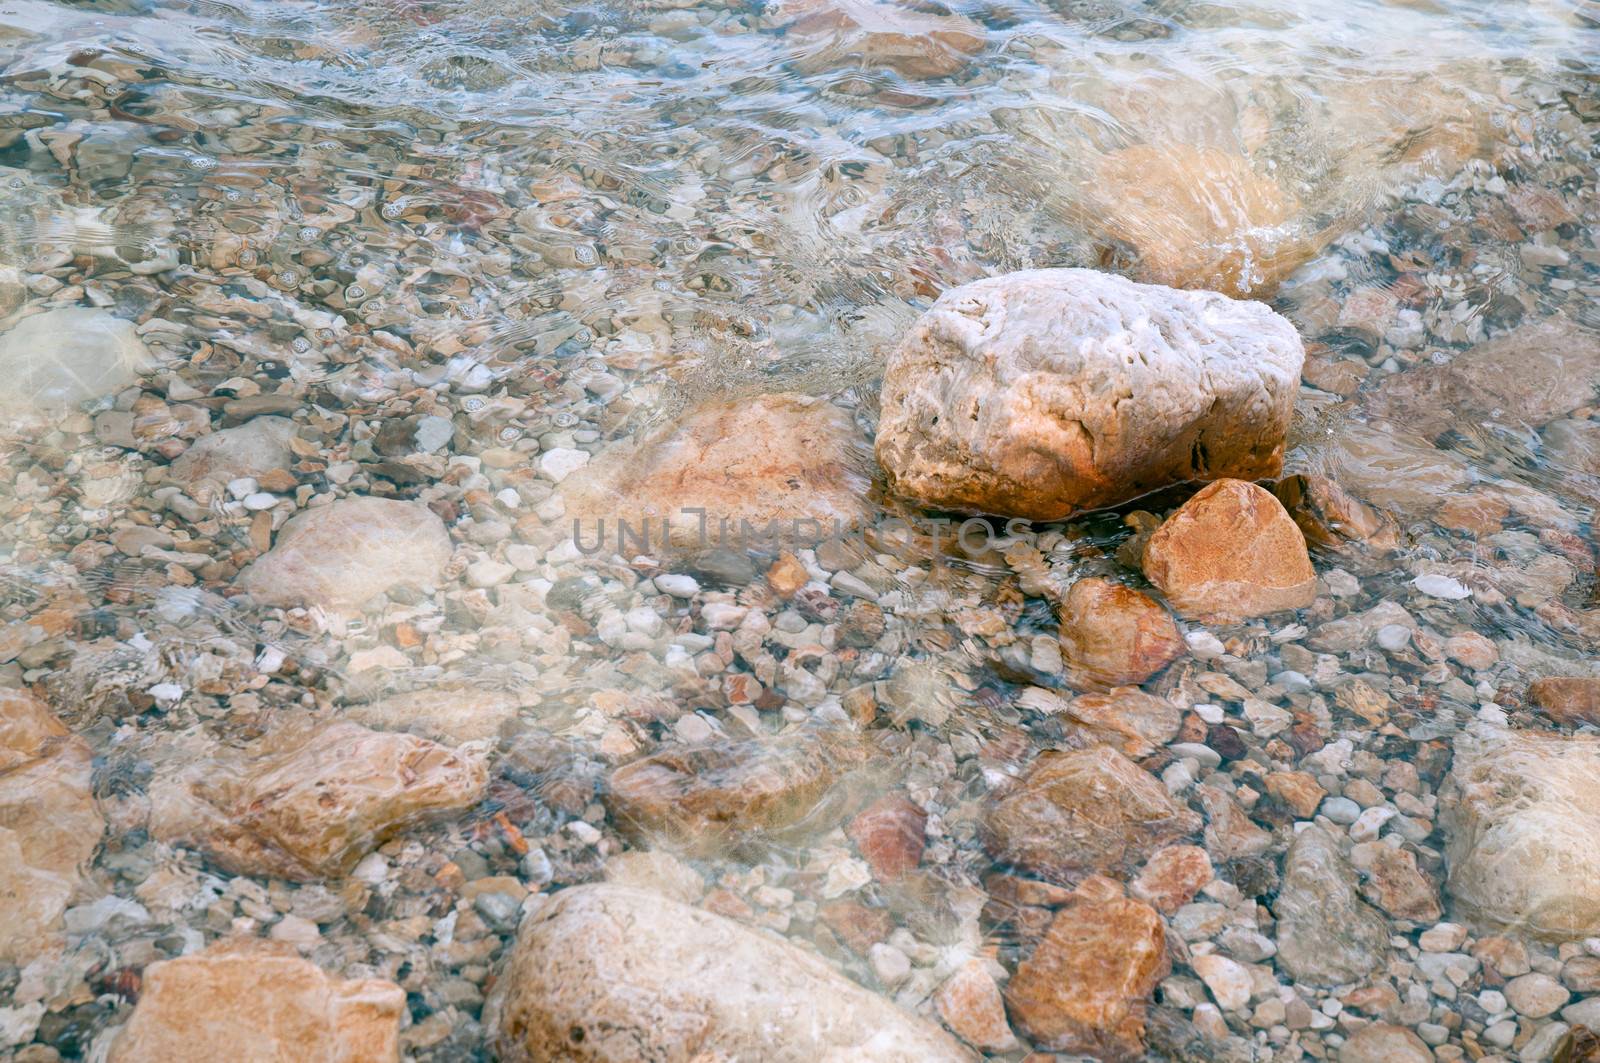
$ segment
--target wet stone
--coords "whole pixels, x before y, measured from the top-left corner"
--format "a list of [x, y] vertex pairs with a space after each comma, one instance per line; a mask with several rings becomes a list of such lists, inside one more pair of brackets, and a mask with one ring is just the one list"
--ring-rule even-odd
[[1073, 882], [1088, 873], [1113, 873], [1130, 869], [1161, 847], [1197, 831], [1200, 818], [1175, 803], [1158, 781], [1118, 752], [1101, 745], [1077, 752], [1044, 752], [1012, 790], [996, 799], [984, 813], [983, 834], [987, 850], [997, 859], [1056, 882]]
[[[1258, 303], [1234, 302], [1212, 292], [1192, 293], [1131, 282], [1096, 270], [1024, 270], [950, 289], [923, 315], [888, 360], [882, 390], [876, 454], [893, 492], [929, 507], [1047, 520], [1123, 501], [1176, 482], [1231, 476], [1254, 478], [1278, 474], [1303, 356], [1301, 341], [1290, 324]], [[1051, 337], [1074, 335], [1072, 345], [1058, 345]]]
[[1283, 879], [1273, 911], [1277, 919], [1278, 961], [1291, 976], [1308, 984], [1329, 986], [1358, 981], [1377, 970], [1388, 958], [1388, 922], [1359, 897], [1355, 871], [1339, 850], [1338, 842], [1320, 826], [1310, 826], [1298, 833], [1286, 856]]
[[111, 1044], [109, 1063], [201, 1063], [228, 1058], [258, 1060], [323, 1059], [398, 1063], [400, 1023], [406, 1009], [405, 993], [397, 984], [379, 979], [340, 980], [297, 956], [292, 948], [247, 940], [219, 943], [200, 953], [151, 965], [144, 972], [139, 1002], [126, 1026]]
[[1019, 965], [1004, 993], [1013, 1021], [1037, 1046], [1051, 1050], [1091, 1054], [1103, 1060], [1129, 1060], [1143, 1053], [1146, 1001], [1166, 970], [1165, 937], [1159, 915], [1146, 904], [1128, 899], [1078, 902], [1058, 913], [1031, 956]]
[[475, 805], [487, 784], [486, 758], [481, 748], [454, 750], [414, 736], [372, 731], [352, 723], [341, 722], [309, 727], [286, 727], [233, 756], [217, 748], [207, 760], [161, 777], [152, 789], [152, 833], [163, 840], [200, 847], [219, 865], [238, 874], [269, 875], [296, 881], [343, 875], [382, 841], [419, 823]]
[[331, 504], [304, 511], [287, 522], [277, 535], [273, 548], [240, 574], [240, 585], [262, 604], [288, 606], [315, 605], [334, 612], [354, 611], [376, 595], [403, 584], [431, 585], [439, 582], [451, 552], [450, 538], [440, 518], [421, 503], [366, 497], [347, 497]]
[[1146, 544], [1143, 561], [1145, 573], [1180, 615], [1209, 621], [1228, 622], [1306, 607], [1316, 595], [1316, 579], [1308, 556], [1304, 536], [1275, 497], [1258, 486], [1238, 480], [1220, 480], [1201, 490], [1165, 521]]
[[1095, 690], [1143, 683], [1186, 652], [1186, 646], [1171, 615], [1154, 600], [1130, 587], [1091, 577], [1074, 583], [1060, 606], [1062, 657], [1071, 683], [1080, 689]]
[[614, 885], [588, 885], [561, 891], [524, 922], [484, 1015], [500, 1059], [510, 1063], [569, 1058], [618, 1063], [644, 1058], [687, 1059], [698, 1053], [777, 1060], [848, 1058], [874, 1063], [968, 1060], [968, 1052], [939, 1028], [841, 976], [818, 957], [780, 939], [759, 934], [722, 917], [647, 892]]
[[[825, 739], [808, 734], [738, 743], [723, 742], [662, 751], [620, 767], [611, 774], [605, 802], [618, 826], [631, 835], [696, 854], [715, 853], [749, 840], [754, 835], [800, 827], [815, 813], [840, 773], [841, 764]], [[900, 867], [903, 855], [889, 862]]]

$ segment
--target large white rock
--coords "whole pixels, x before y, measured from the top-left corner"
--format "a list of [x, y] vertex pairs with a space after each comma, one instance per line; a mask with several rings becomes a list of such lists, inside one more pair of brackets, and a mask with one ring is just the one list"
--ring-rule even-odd
[[1442, 791], [1441, 820], [1446, 832], [1449, 892], [1459, 913], [1487, 924], [1550, 939], [1566, 940], [1600, 935], [1600, 737], [1504, 733], [1481, 737], [1464, 736], [1457, 743], [1453, 770]]
[[451, 554], [450, 538], [442, 520], [422, 503], [354, 496], [299, 513], [284, 525], [273, 548], [240, 574], [241, 585], [259, 603], [282, 606], [315, 605], [330, 611], [351, 612], [376, 595], [401, 584], [436, 585]]
[[876, 452], [894, 492], [929, 506], [1046, 520], [1121, 502], [1174, 483], [1231, 477], [1252, 480], [1278, 475], [1304, 356], [1301, 340], [1290, 323], [1261, 303], [1231, 300], [1214, 292], [1182, 291], [1084, 269], [1024, 270], [946, 291], [920, 319], [888, 360]]
[[579, 1063], [634, 1063], [639, 1060], [760, 1060], [766, 1063], [936, 1063], [971, 1060], [971, 1055], [942, 1030], [839, 974], [818, 957], [780, 939], [749, 930], [725, 918], [641, 889], [602, 883], [563, 890], [524, 922], [484, 1015], [501, 1063], [523, 1063], [559, 1059]]
[[0, 336], [0, 405], [10, 410], [49, 412], [73, 409], [84, 401], [113, 394], [137, 382], [141, 373], [154, 369], [156, 362], [130, 322], [101, 309], [69, 307], [54, 309], [26, 318]]

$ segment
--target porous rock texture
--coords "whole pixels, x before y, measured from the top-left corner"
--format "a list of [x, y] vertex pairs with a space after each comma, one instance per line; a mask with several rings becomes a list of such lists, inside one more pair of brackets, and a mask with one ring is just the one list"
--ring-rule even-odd
[[837, 973], [820, 958], [785, 941], [749, 930], [723, 917], [667, 899], [659, 893], [603, 883], [562, 890], [523, 922], [485, 1013], [501, 1063], [538, 1063], [558, 1059], [576, 1063], [634, 1063], [639, 1060], [761, 1060], [767, 1063], [936, 1063], [971, 1060], [970, 1054], [945, 1032]]
[[144, 972], [138, 1007], [111, 1045], [108, 1063], [214, 1063], [219, 1060], [259, 1063], [398, 1063], [400, 1022], [406, 1006], [404, 991], [395, 983], [377, 979], [341, 980], [294, 954], [294, 948], [255, 940], [221, 941], [200, 953], [151, 964]]
[[1046, 520], [1119, 503], [1171, 484], [1231, 476], [1253, 480], [1278, 474], [1305, 352], [1293, 325], [1261, 303], [1234, 301], [1214, 292], [1180, 291], [1081, 268], [1020, 271], [950, 289], [920, 318], [888, 360], [882, 387], [877, 452], [891, 491], [929, 507]]
[[838, 406], [808, 396], [784, 393], [706, 402], [690, 410], [679, 420], [640, 440], [614, 443], [561, 483], [566, 520], [584, 551], [606, 547], [638, 553], [735, 547], [792, 539], [813, 540], [856, 525], [864, 518], [870, 456], [850, 416]]
[[1600, 737], [1504, 733], [1459, 738], [1452, 770], [1441, 792], [1441, 822], [1445, 830], [1449, 893], [1457, 912], [1491, 926], [1562, 941], [1600, 935]]
[[240, 583], [258, 603], [281, 606], [311, 605], [338, 612], [354, 611], [373, 596], [402, 584], [426, 585], [438, 582], [451, 553], [450, 537], [441, 519], [422, 503], [361, 496], [347, 498], [299, 513], [283, 526], [272, 549], [241, 573]]

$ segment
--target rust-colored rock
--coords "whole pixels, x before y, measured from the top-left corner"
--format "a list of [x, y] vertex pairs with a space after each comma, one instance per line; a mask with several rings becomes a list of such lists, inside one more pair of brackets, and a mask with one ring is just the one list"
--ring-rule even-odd
[[984, 845], [996, 859], [1057, 882], [1073, 882], [1092, 872], [1118, 873], [1130, 870], [1157, 849], [1196, 831], [1201, 823], [1197, 814], [1176, 804], [1160, 782], [1112, 748], [1102, 745], [1074, 752], [1043, 752], [1017, 786], [988, 807], [983, 820]]
[[1170, 915], [1189, 902], [1214, 878], [1214, 872], [1209, 856], [1204, 848], [1192, 845], [1176, 845], [1157, 850], [1129, 886], [1132, 896], [1148, 903], [1164, 914]]
[[1014, 1023], [1039, 1047], [1055, 1051], [1090, 1054], [1101, 1060], [1129, 1060], [1142, 1054], [1146, 1002], [1167, 968], [1163, 920], [1148, 904], [1120, 897], [1101, 902], [1082, 902], [1060, 911], [1029, 959], [1019, 965], [1004, 994]]
[[1141, 684], [1187, 651], [1185, 642], [1168, 610], [1146, 595], [1122, 584], [1091, 577], [1075, 582], [1061, 603], [1059, 636], [1070, 683], [1081, 689], [1102, 690], [1117, 686]]
[[987, 1052], [1004, 1053], [1016, 1047], [1016, 1039], [1007, 1020], [1004, 1003], [999, 989], [983, 962], [973, 957], [961, 965], [941, 986], [934, 998], [937, 1011], [947, 1027], [975, 1048]]
[[[1297, 198], [1277, 182], [1256, 172], [1244, 157], [1220, 149], [1165, 143], [1133, 146], [1107, 154], [1096, 169], [1097, 213], [1103, 235], [1112, 245], [1106, 256], [1111, 262], [1129, 265], [1139, 280], [1180, 288], [1218, 290], [1236, 298], [1269, 296], [1283, 279], [1318, 252], [1328, 235], [1304, 228]], [[1119, 262], [1121, 247], [1131, 252], [1131, 262]]]
[[367, 853], [387, 839], [435, 816], [468, 808], [480, 799], [487, 784], [487, 759], [482, 749], [466, 746], [456, 750], [412, 735], [377, 732], [346, 721], [320, 725], [283, 727], [234, 755], [220, 752], [152, 785], [152, 833], [163, 841], [200, 847], [223, 869], [236, 873], [306, 881], [344, 874]]
[[341, 980], [296, 955], [294, 948], [255, 940], [221, 942], [197, 954], [153, 964], [145, 969], [138, 1007], [111, 1045], [108, 1063], [215, 1063], [219, 1060], [259, 1063], [322, 1061], [329, 1063], [399, 1063], [399, 1026], [406, 1009], [405, 992], [395, 983], [377, 979]]
[[1600, 725], [1600, 677], [1584, 676], [1564, 676], [1539, 679], [1530, 684], [1527, 693], [1528, 701], [1557, 723], [1566, 726], [1575, 726], [1586, 723]]
[[896, 883], [919, 864], [925, 847], [926, 812], [906, 797], [899, 795], [886, 795], [853, 818], [846, 832], [871, 868], [874, 878], [883, 883]]
[[822, 738], [809, 734], [739, 743], [722, 742], [683, 748], [669, 748], [617, 768], [611, 775], [606, 802], [614, 820], [625, 833], [692, 853], [707, 854], [728, 849], [757, 834], [795, 827], [815, 811], [840, 773], [836, 759]]
[[1145, 573], [1181, 615], [1210, 622], [1226, 623], [1308, 606], [1316, 596], [1316, 582], [1303, 535], [1277, 498], [1257, 485], [1237, 480], [1220, 480], [1206, 486], [1167, 519], [1146, 544], [1143, 561]]
[[1268, 793], [1282, 801], [1299, 819], [1311, 819], [1327, 793], [1311, 774], [1304, 772], [1272, 772], [1265, 779]]

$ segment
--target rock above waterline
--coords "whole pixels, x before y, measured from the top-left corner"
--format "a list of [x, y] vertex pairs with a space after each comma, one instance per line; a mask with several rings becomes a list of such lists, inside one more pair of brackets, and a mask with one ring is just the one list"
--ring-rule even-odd
[[377, 979], [341, 980], [294, 954], [293, 948], [256, 941], [221, 942], [200, 953], [150, 965], [144, 971], [138, 1007], [110, 1047], [109, 1063], [214, 1063], [218, 1060], [260, 1061], [321, 1060], [331, 1063], [382, 1063], [399, 1060], [399, 1028], [406, 1007], [404, 991], [394, 983]]
[[1388, 956], [1389, 921], [1359, 897], [1355, 870], [1340, 851], [1338, 841], [1320, 826], [1313, 825], [1298, 833], [1287, 854], [1283, 879], [1273, 911], [1278, 921], [1278, 960], [1293, 978], [1313, 985], [1332, 986], [1361, 980], [1380, 967]]
[[1218, 293], [1179, 291], [1080, 268], [1022, 271], [950, 289], [921, 317], [888, 360], [882, 388], [877, 454], [892, 492], [931, 507], [1048, 520], [1119, 503], [1171, 484], [1224, 477], [1260, 478], [1278, 475], [1305, 352], [1294, 326], [1261, 303], [1231, 301]]
[[441, 519], [422, 503], [358, 496], [352, 496], [297, 514], [283, 526], [272, 549], [243, 571], [238, 582], [258, 603], [280, 606], [310, 605], [337, 612], [354, 611], [374, 596], [400, 585], [430, 585], [438, 583], [451, 554], [450, 537]]
[[1445, 830], [1449, 893], [1459, 912], [1484, 923], [1558, 941], [1600, 935], [1600, 738], [1507, 733], [1481, 738], [1465, 736], [1458, 741], [1452, 772], [1441, 791], [1441, 823]]
[[610, 778], [606, 803], [618, 827], [633, 837], [696, 853], [712, 853], [732, 847], [758, 834], [794, 827], [813, 813], [839, 775], [838, 761], [826, 742], [814, 734], [805, 734], [737, 743], [724, 742], [666, 749], [615, 769]]
[[968, 1061], [973, 1057], [944, 1031], [843, 977], [817, 956], [780, 939], [749, 930], [723, 917], [673, 901], [657, 893], [606, 884], [562, 890], [524, 921], [484, 1015], [501, 1063], [527, 1063], [558, 1059], [581, 1063], [635, 1063], [640, 1060], [745, 1059], [785, 1063], [921, 1063]]
[[1040, 1047], [1073, 1053], [1086, 1053], [1104, 1061], [1137, 1058], [1143, 1049], [1145, 1004], [1167, 967], [1164, 929], [1161, 918], [1149, 905], [1123, 897], [1100, 901], [1082, 900], [1058, 913], [1032, 955], [1019, 966], [1005, 994], [1014, 1023]]
[[110, 396], [136, 383], [142, 374], [155, 368], [156, 361], [131, 322], [98, 309], [67, 306], [28, 317], [0, 335], [0, 373], [6, 384], [0, 391], [0, 407], [51, 413], [74, 409], [84, 401]]
[[1124, 585], [1093, 577], [1075, 582], [1061, 603], [1059, 635], [1069, 683], [1082, 690], [1104, 690], [1119, 686], [1141, 684], [1187, 651], [1187, 645], [1168, 610], [1145, 594]]
[[220, 867], [234, 873], [307, 881], [341, 875], [384, 840], [432, 817], [467, 808], [479, 801], [488, 782], [485, 752], [469, 745], [456, 750], [411, 735], [377, 732], [346, 721], [322, 725], [284, 727], [233, 755], [220, 752], [151, 785], [152, 832], [159, 840], [202, 848]]
[[1255, 484], [1237, 480], [1220, 480], [1205, 487], [1162, 523], [1146, 544], [1142, 560], [1145, 574], [1183, 617], [1223, 623], [1309, 606], [1316, 596], [1316, 577], [1309, 558], [1304, 535], [1275, 496]]
[[1104, 745], [1070, 752], [1043, 752], [1014, 789], [997, 799], [986, 812], [982, 824], [985, 847], [995, 859], [1056, 882], [1071, 882], [1089, 873], [1122, 873], [1141, 863], [1157, 849], [1197, 831], [1201, 823], [1195, 813], [1176, 804], [1161, 783], [1116, 750]]
[[563, 480], [558, 491], [565, 505], [565, 531], [571, 532], [576, 521], [578, 543], [588, 552], [599, 546], [634, 553], [766, 544], [800, 538], [808, 543], [842, 529], [854, 528], [865, 517], [870, 455], [849, 413], [825, 401], [798, 394], [772, 394], [701, 404], [677, 422], [639, 441], [615, 443]]
[[0, 963], [25, 964], [57, 944], [61, 918], [81, 882], [82, 873], [98, 846], [104, 825], [92, 794], [92, 755], [88, 744], [68, 731], [40, 700], [20, 691], [0, 690]]

